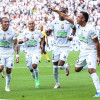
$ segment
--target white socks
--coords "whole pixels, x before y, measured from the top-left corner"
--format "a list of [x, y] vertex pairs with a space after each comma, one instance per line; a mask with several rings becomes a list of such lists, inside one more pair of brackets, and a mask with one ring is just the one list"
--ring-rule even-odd
[[98, 93], [99, 91], [100, 93], [100, 88], [99, 79], [96, 73], [92, 73], [91, 76], [93, 80], [93, 82]]
[[62, 66], [58, 66], [58, 68], [62, 70], [68, 67], [68, 63], [66, 64], [65, 64]]
[[38, 67], [35, 69], [33, 69], [35, 74], [35, 79], [38, 78], [39, 78], [39, 71]]
[[53, 72], [56, 83], [57, 84], [59, 84], [59, 80], [58, 73], [58, 67], [54, 65], [53, 66]]
[[6, 87], [9, 87], [12, 75], [11, 74], [7, 74], [6, 79]]
[[34, 69], [32, 73], [31, 71], [31, 75], [35, 80], [35, 74]]
[[83, 67], [82, 70], [84, 70], [88, 69], [88, 66], [87, 65]]

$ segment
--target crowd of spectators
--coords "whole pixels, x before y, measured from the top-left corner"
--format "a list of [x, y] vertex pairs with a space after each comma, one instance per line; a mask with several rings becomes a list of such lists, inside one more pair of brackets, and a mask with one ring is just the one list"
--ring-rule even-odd
[[33, 19], [35, 21], [36, 27], [37, 29], [41, 24], [45, 26], [46, 30], [48, 27], [49, 23], [56, 19], [56, 21], [59, 17], [56, 13], [52, 12], [50, 12], [49, 7], [50, 6], [56, 9], [59, 9], [60, 7], [64, 7], [68, 8], [69, 14], [70, 16], [74, 18], [77, 14], [79, 12], [82, 10], [86, 11], [90, 14], [89, 23], [90, 23], [96, 28], [99, 33], [100, 31], [100, 5], [99, 1], [91, 0], [0, 0], [0, 17], [2, 17], [7, 16], [9, 19], [11, 23], [10, 25], [18, 32], [22, 32], [23, 30], [27, 28], [27, 22], [31, 19]]

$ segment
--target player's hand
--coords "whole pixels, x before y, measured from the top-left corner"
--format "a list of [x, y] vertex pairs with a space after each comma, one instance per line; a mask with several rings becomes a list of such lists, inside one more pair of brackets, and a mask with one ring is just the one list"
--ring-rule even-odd
[[68, 40], [71, 41], [72, 41], [73, 37], [68, 37]]
[[30, 38], [25, 38], [24, 42], [25, 41], [28, 41], [29, 39]]
[[49, 47], [49, 44], [47, 44], [47, 47]]
[[97, 57], [97, 62], [99, 66], [100, 63], [100, 57]]
[[50, 11], [52, 12], [52, 11], [56, 12], [56, 10], [51, 7], [49, 7]]
[[43, 53], [43, 45], [40, 45], [41, 50]]

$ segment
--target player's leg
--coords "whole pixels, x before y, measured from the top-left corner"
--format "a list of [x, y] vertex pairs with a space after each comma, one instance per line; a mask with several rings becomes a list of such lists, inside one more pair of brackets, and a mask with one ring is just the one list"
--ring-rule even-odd
[[70, 72], [69, 65], [67, 62], [65, 65], [65, 61], [61, 60], [59, 60], [58, 64], [58, 68], [62, 70], [66, 69], [65, 70], [66, 77], [67, 76], [69, 76]]
[[6, 78], [6, 82], [5, 91], [9, 92], [10, 90], [9, 85], [10, 87], [11, 77], [12, 77], [11, 72], [13, 67], [14, 61], [14, 55], [13, 55], [11, 56], [10, 56], [6, 58], [6, 62], [5, 67], [6, 65], [6, 71], [7, 75]]
[[96, 93], [97, 92], [95, 96], [93, 97], [100, 97], [100, 87], [99, 78], [96, 72], [97, 61], [96, 60], [96, 54], [91, 54], [93, 55], [89, 56], [88, 60], [87, 58], [88, 70], [92, 78], [94, 85], [96, 89]]
[[16, 63], [19, 63], [19, 55], [20, 45], [17, 45], [16, 48]]
[[35, 81], [35, 73], [32, 66], [32, 57], [31, 56], [27, 56], [26, 54], [25, 58], [26, 56], [26, 66], [29, 68], [31, 75]]
[[46, 54], [45, 48], [46, 42], [44, 42], [44, 43], [43, 47], [44, 45], [43, 52], [47, 60], [47, 62], [50, 62], [50, 60], [47, 53]]
[[39, 62], [40, 56], [41, 58], [41, 53], [35, 53], [32, 57], [32, 66], [35, 74], [35, 78], [36, 86], [34, 87], [39, 88], [40, 84], [39, 75], [39, 70], [37, 66]]
[[69, 68], [69, 64], [68, 63], [66, 64], [64, 63], [68, 60], [67, 59], [69, 52], [70, 48], [68, 47], [61, 47], [60, 59], [58, 63], [58, 68], [62, 70], [66, 69], [65, 70], [66, 77], [67, 76], [68, 76], [70, 72]]
[[3, 79], [5, 75], [4, 74], [5, 68], [4, 67], [5, 59], [2, 57], [0, 57], [0, 72]]
[[82, 70], [88, 69], [87, 62], [86, 64], [86, 59], [87, 55], [85, 56], [84, 54], [86, 53], [80, 53], [79, 58], [78, 58], [75, 66], [75, 70], [76, 72], [80, 72]]
[[1, 73], [2, 78], [5, 78], [5, 67], [3, 67], [3, 69]]
[[58, 61], [60, 56], [59, 53], [57, 55], [56, 50], [57, 49], [56, 47], [54, 52], [53, 50], [52, 58], [53, 66], [53, 70], [54, 78], [56, 82], [56, 83], [54, 87], [56, 90], [56, 88], [60, 88], [59, 79], [58, 66]]

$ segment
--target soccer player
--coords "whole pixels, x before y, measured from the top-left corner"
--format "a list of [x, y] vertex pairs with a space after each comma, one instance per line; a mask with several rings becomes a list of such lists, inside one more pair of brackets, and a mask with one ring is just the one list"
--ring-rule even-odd
[[[40, 26], [40, 30], [42, 33], [44, 39], [44, 43], [43, 46], [44, 46], [42, 54], [41, 52], [41, 57], [39, 61], [40, 63], [41, 61], [43, 53], [44, 54], [47, 60], [47, 62], [50, 62], [50, 60], [47, 53], [46, 54], [45, 47], [46, 43], [48, 48], [49, 44], [48, 43], [48, 38], [45, 32], [44, 30], [43, 32], [43, 26]], [[41, 41], [40, 39], [40, 43], [41, 45]], [[46, 42], [45, 40], [46, 37]]]
[[[65, 64], [65, 63], [67, 60], [68, 55], [70, 50], [70, 40], [72, 40], [72, 37], [68, 37], [70, 36], [70, 28], [74, 26], [73, 25], [67, 21], [66, 20], [65, 21], [63, 17], [59, 16], [59, 20], [57, 21], [53, 21], [50, 26], [50, 29], [48, 30], [46, 30], [46, 34], [49, 34], [47, 35], [51, 34], [51, 31], [54, 35], [54, 41], [53, 52], [52, 56], [53, 68], [53, 72], [56, 83], [56, 86], [55, 84], [54, 89], [59, 88], [60, 88], [60, 86], [58, 74], [58, 68], [62, 70], [66, 69], [65, 70], [66, 77], [67, 76], [68, 76], [70, 72], [69, 69], [69, 64]], [[66, 13], [67, 11], [67, 9], [62, 7], [61, 6], [60, 11], [63, 11], [61, 12]]]
[[9, 92], [10, 91], [9, 84], [10, 86], [11, 76], [11, 72], [13, 67], [14, 57], [14, 47], [16, 47], [17, 41], [17, 35], [14, 30], [13, 31], [10, 27], [9, 29], [9, 23], [10, 25], [9, 20], [7, 17], [3, 17], [1, 20], [1, 24], [0, 35], [0, 71], [1, 73], [4, 68], [4, 65], [6, 67], [6, 71], [7, 75], [6, 78], [6, 82], [5, 91]]
[[73, 24], [76, 26], [76, 32], [78, 37], [80, 41], [80, 45], [82, 45], [82, 48], [78, 59], [76, 65], [75, 70], [76, 72], [80, 72], [83, 68], [84, 69], [88, 68], [88, 70], [93, 80], [93, 82], [97, 92], [96, 93], [94, 97], [100, 97], [100, 87], [99, 78], [96, 73], [96, 69], [97, 63], [100, 64], [100, 51], [98, 37], [95, 30], [91, 25], [87, 23], [88, 21], [89, 16], [87, 12], [82, 11], [78, 14], [77, 19], [76, 21], [68, 16], [68, 15], [61, 12], [52, 8], [51, 7], [51, 11], [53, 11], [57, 13], [64, 18], [64, 19]]
[[[21, 43], [25, 43], [25, 49], [26, 63], [27, 66], [30, 70], [32, 76], [35, 80], [35, 84], [36, 82], [35, 87], [38, 88], [39, 88], [40, 84], [39, 79], [39, 70], [37, 66], [39, 62], [39, 60], [41, 56], [41, 48], [43, 51], [43, 40], [44, 42], [42, 34], [40, 31], [36, 30], [35, 29], [35, 24], [33, 20], [30, 20], [28, 23], [28, 30], [26, 30], [22, 35], [22, 39], [24, 40], [19, 39], [18, 43], [21, 44]], [[40, 37], [41, 39], [41, 44], [40, 46], [39, 39]]]

